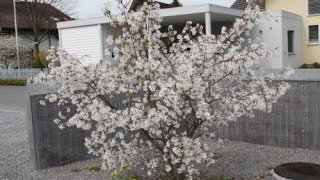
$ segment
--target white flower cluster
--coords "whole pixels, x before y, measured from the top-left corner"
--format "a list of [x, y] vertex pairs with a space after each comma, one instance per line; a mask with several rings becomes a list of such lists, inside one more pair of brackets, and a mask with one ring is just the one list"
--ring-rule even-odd
[[[145, 163], [149, 175], [157, 176], [162, 172], [174, 177], [187, 177], [191, 179], [199, 174], [198, 168], [200, 164], [210, 165], [215, 162], [212, 158], [213, 153], [203, 139], [214, 137], [213, 128], [235, 120], [242, 116], [254, 116], [254, 110], [270, 111], [273, 103], [289, 89], [288, 83], [270, 83], [276, 75], [258, 76], [250, 68], [255, 61], [270, 57], [274, 53], [257, 41], [246, 39], [248, 33], [260, 20], [264, 15], [258, 7], [248, 8], [242, 19], [237, 19], [231, 29], [222, 28], [221, 35], [206, 35], [202, 33], [203, 27], [197, 24], [193, 26], [192, 22], [188, 22], [180, 34], [176, 32], [171, 25], [166, 32], [161, 31], [161, 18], [157, 12], [159, 4], [145, 4], [139, 13], [123, 13], [120, 20], [109, 14], [115, 28], [122, 30], [122, 35], [108, 38], [110, 45], [116, 45], [112, 50], [118, 65], [113, 67], [108, 61], [103, 61], [96, 65], [85, 66], [81, 65], [80, 61], [63, 51], [53, 51], [49, 57], [51, 61], [49, 74], [41, 74], [34, 80], [41, 83], [60, 82], [62, 86], [58, 93], [49, 95], [45, 98], [51, 102], [57, 102], [60, 106], [71, 105], [76, 106], [76, 113], [71, 119], [66, 119], [66, 114], [70, 113], [70, 109], [59, 113], [60, 119], [55, 120], [61, 128], [72, 126], [92, 131], [91, 137], [87, 138], [85, 143], [91, 153], [104, 159], [103, 167], [115, 171], [125, 164], [134, 167], [137, 163], [137, 159]], [[124, 94], [125, 98], [121, 107], [113, 101]]]
[[[0, 34], [0, 69], [13, 69], [17, 67], [18, 66], [17, 61], [16, 41], [16, 40], [14, 37], [10, 36], [1, 36]], [[19, 42], [20, 54], [21, 59], [22, 59], [20, 63], [21, 66], [27, 66], [29, 62], [26, 60], [24, 60], [30, 58], [29, 55], [31, 54], [32, 50], [30, 46], [23, 43], [24, 42]], [[21, 41], [20, 39], [17, 41]]]

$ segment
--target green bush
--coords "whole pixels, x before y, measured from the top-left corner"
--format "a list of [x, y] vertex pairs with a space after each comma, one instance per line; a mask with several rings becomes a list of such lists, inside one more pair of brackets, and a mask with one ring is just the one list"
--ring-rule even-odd
[[0, 79], [0, 85], [4, 85], [17, 86], [25, 86], [27, 84], [27, 80], [17, 79]]
[[316, 69], [320, 68], [320, 63], [316, 62], [312, 64], [304, 64], [299, 68], [306, 69]]
[[40, 52], [35, 56], [34, 55], [33, 60], [32, 67], [37, 68], [44, 68], [48, 67], [48, 63], [46, 59], [46, 58], [48, 54], [48, 52], [42, 51]]
[[318, 62], [314, 62], [316, 63], [313, 63], [313, 68], [320, 68], [320, 64]]

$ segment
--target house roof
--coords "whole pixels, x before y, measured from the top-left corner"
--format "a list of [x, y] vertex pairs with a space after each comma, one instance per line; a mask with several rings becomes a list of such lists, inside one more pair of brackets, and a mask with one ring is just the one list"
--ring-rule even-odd
[[236, 0], [231, 7], [232, 8], [236, 9], [245, 10], [248, 5], [247, 0]]
[[[133, 1], [129, 9], [129, 11], [133, 11], [131, 10], [135, 11], [138, 6], [143, 4], [144, 2], [148, 2], [148, 0], [133, 0]], [[159, 4], [160, 5], [160, 9], [173, 8], [174, 6], [170, 4], [165, 3], [157, 1], [154, 1], [154, 2]]]
[[[42, 4], [39, 7], [47, 13], [43, 13], [49, 17], [45, 17], [46, 21], [48, 21], [47, 23], [43, 24], [43, 29], [57, 29], [56, 24], [57, 22], [71, 20], [73, 19], [54, 7], [48, 4]], [[6, 28], [11, 29], [15, 27], [14, 22], [14, 11], [13, 4], [12, 0], [0, 0], [0, 28]], [[17, 16], [17, 20], [18, 28], [23, 29], [30, 29], [33, 27], [28, 19], [28, 12], [26, 7], [26, 3], [22, 1], [18, 2], [16, 2]]]

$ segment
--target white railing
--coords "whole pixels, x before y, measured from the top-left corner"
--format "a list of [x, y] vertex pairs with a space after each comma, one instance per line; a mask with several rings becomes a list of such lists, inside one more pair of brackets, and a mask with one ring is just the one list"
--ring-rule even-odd
[[20, 69], [20, 76], [19, 78], [19, 73], [18, 69], [0, 69], [0, 79], [26, 79], [34, 77], [38, 74], [43, 71], [48, 71], [48, 69], [32, 68], [28, 68], [30, 69]]

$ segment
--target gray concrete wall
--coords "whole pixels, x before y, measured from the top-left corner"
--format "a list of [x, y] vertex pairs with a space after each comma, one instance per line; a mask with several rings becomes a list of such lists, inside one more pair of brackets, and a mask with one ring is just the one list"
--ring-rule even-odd
[[90, 136], [90, 132], [79, 129], [75, 127], [63, 129], [64, 130], [59, 129], [53, 120], [57, 118], [59, 111], [63, 109], [54, 103], [47, 103], [47, 106], [43, 106], [39, 104], [40, 100], [44, 100], [45, 94], [56, 92], [59, 86], [53, 86], [51, 87], [43, 85], [28, 85], [26, 97], [27, 107], [28, 133], [32, 163], [35, 169], [41, 169], [45, 168], [65, 165], [74, 162], [93, 158], [94, 156], [88, 154], [87, 149], [84, 145], [84, 138]]
[[256, 116], [253, 118], [242, 117], [239, 121], [230, 123], [228, 127], [223, 127], [217, 130], [217, 136], [223, 139], [237, 140], [251, 143], [275, 146], [295, 148], [303, 148], [316, 150], [320, 150], [320, 74], [320, 70], [297, 70], [295, 75], [287, 80], [291, 84], [291, 89], [282, 97], [279, 100], [273, 107], [272, 113], [256, 112]]
[[[239, 121], [230, 123], [228, 127], [223, 127], [215, 131], [218, 137], [247, 142], [252, 143], [276, 146], [284, 147], [301, 148], [320, 150], [320, 70], [296, 70], [296, 73], [286, 80], [290, 83], [291, 89], [274, 105], [272, 113], [256, 112], [255, 118], [250, 118], [242, 117]], [[85, 137], [89, 136], [90, 132], [75, 128], [68, 128], [61, 131], [53, 122], [59, 111], [65, 109], [65, 107], [60, 107], [55, 104], [49, 104], [46, 106], [40, 106], [39, 101], [44, 98], [45, 94], [56, 92], [60, 86], [50, 86], [33, 84], [28, 86], [26, 95], [27, 105], [28, 129], [31, 153], [32, 161], [35, 168], [40, 169], [49, 167], [65, 165], [74, 162], [88, 159], [94, 157], [87, 154], [87, 150], [84, 144]], [[119, 108], [125, 108], [121, 103], [125, 97], [123, 94], [112, 100], [112, 103]]]
[[[78, 161], [85, 160], [95, 157], [88, 154], [88, 151], [84, 144], [85, 137], [90, 137], [91, 131], [86, 131], [75, 127], [67, 128], [62, 130], [52, 121], [58, 117], [58, 111], [66, 111], [66, 106], [61, 107], [54, 103], [49, 103], [45, 106], [40, 105], [40, 100], [44, 100], [45, 94], [55, 93], [59, 89], [60, 85], [52, 85], [52, 86], [36, 84], [27, 85], [27, 92], [26, 96], [27, 108], [28, 132], [30, 145], [32, 164], [37, 169], [66, 165]], [[114, 106], [120, 109], [124, 109], [126, 108], [122, 103], [127, 97], [123, 93], [119, 95], [113, 94], [113, 98], [111, 99], [107, 97]], [[138, 93], [137, 96], [143, 96], [143, 93]]]

